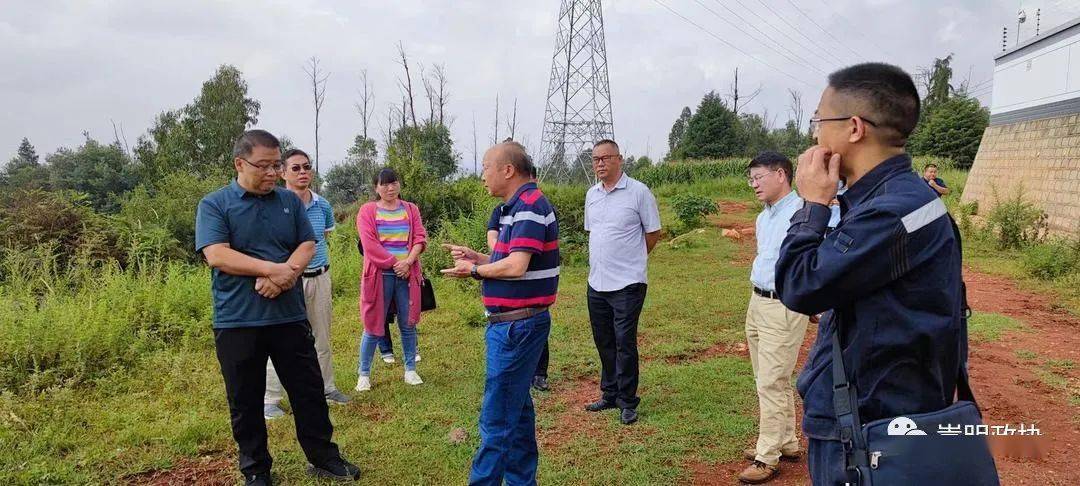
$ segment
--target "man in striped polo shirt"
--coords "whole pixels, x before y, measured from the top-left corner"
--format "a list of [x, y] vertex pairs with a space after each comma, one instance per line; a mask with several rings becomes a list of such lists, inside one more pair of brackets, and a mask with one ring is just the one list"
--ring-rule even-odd
[[484, 155], [482, 178], [490, 194], [503, 200], [497, 241], [490, 256], [462, 246], [445, 245], [455, 260], [455, 267], [441, 271], [450, 277], [471, 277], [482, 281], [482, 299], [488, 315], [489, 324], [486, 330], [486, 379], [479, 424], [481, 443], [473, 460], [469, 483], [477, 485], [535, 484], [538, 455], [535, 433], [535, 415], [529, 388], [550, 329], [549, 307], [555, 302], [559, 275], [558, 225], [552, 205], [531, 180], [534, 165], [522, 145], [512, 141], [499, 144], [488, 150]]
[[[313, 175], [310, 159], [304, 151], [292, 148], [283, 154], [284, 165], [281, 176], [285, 181], [286, 187], [300, 198], [304, 206], [306, 215], [314, 231], [316, 244], [315, 254], [302, 274], [302, 284], [308, 318], [315, 341], [315, 346], [323, 382], [324, 395], [328, 403], [345, 404], [352, 401], [337, 389], [334, 380], [330, 341], [330, 329], [332, 314], [331, 278], [329, 272], [328, 244], [326, 238], [335, 227], [333, 211], [329, 202], [310, 189]], [[283, 395], [283, 390], [272, 361], [267, 360], [266, 389], [264, 397], [264, 418], [268, 420], [283, 416], [284, 412], [279, 405]]]

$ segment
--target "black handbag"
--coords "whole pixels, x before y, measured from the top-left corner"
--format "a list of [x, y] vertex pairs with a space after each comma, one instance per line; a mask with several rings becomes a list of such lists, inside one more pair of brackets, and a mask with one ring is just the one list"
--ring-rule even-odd
[[421, 311], [429, 311], [437, 308], [435, 294], [432, 282], [422, 275], [421, 280]]

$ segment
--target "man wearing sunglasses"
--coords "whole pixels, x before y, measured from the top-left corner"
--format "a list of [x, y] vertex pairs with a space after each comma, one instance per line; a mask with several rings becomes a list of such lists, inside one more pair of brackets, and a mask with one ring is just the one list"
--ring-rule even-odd
[[[808, 439], [808, 464], [813, 485], [832, 485], [858, 481], [851, 469], [863, 461], [852, 452], [854, 431], [845, 412], [839, 417], [834, 404], [833, 335], [836, 331], [848, 382], [855, 386], [859, 421], [864, 424], [879, 419], [940, 410], [953, 403], [967, 357], [959, 240], [943, 203], [914, 170], [904, 147], [919, 118], [920, 98], [911, 77], [897, 66], [868, 62], [832, 72], [811, 124], [817, 143], [799, 157], [795, 181], [806, 205], [794, 214], [775, 268], [775, 286], [783, 305], [802, 314], [826, 313], [796, 386], [804, 401], [803, 430]], [[840, 205], [840, 220], [834, 230], [825, 233], [830, 217], [829, 203], [836, 197]], [[837, 197], [838, 180], [845, 179], [848, 190]], [[925, 464], [930, 470], [953, 465]], [[837, 398], [842, 413], [849, 405]]]
[[229, 185], [205, 196], [198, 205], [195, 226], [195, 250], [201, 253], [212, 268], [213, 322], [214, 341], [228, 400], [233, 436], [238, 446], [238, 461], [247, 485], [270, 485], [272, 460], [267, 447], [267, 428], [261, 410], [266, 381], [266, 360], [274, 361], [294, 409], [296, 436], [307, 459], [309, 474], [341, 480], [356, 480], [360, 470], [342, 458], [337, 445], [331, 441], [333, 430], [330, 420], [303, 291], [297, 283], [316, 251], [316, 236], [304, 212], [304, 203], [293, 192], [275, 186], [282, 168], [280, 144], [276, 137], [263, 130], [244, 131], [233, 147], [233, 163], [238, 177]]
[[[283, 154], [284, 163], [281, 175], [287, 188], [299, 197], [304, 206], [305, 213], [313, 229], [316, 245], [315, 253], [302, 275], [302, 287], [309, 321], [315, 341], [315, 347], [324, 386], [323, 390], [327, 402], [333, 404], [347, 404], [352, 400], [336, 388], [334, 380], [330, 341], [330, 328], [332, 317], [332, 299], [327, 237], [335, 227], [332, 207], [329, 202], [310, 189], [314, 175], [308, 154], [299, 149], [290, 149]], [[284, 412], [279, 405], [283, 395], [283, 390], [272, 361], [268, 361], [266, 387], [264, 399], [264, 418], [268, 420], [283, 416]]]

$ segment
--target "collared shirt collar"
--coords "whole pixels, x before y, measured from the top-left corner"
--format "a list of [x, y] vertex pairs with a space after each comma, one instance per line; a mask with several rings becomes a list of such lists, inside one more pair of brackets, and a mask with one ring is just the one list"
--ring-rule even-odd
[[262, 199], [273, 196], [275, 192], [273, 188], [271, 191], [265, 194], [258, 194], [248, 191], [241, 186], [239, 184], [237, 179], [233, 179], [230, 185], [231, 189], [236, 196], [241, 198], [248, 197], [248, 196]]
[[509, 208], [513, 206], [518, 200], [523, 192], [530, 189], [537, 189], [537, 184], [534, 182], [527, 182], [520, 187], [515, 193], [504, 205], [504, 211]]
[[771, 205], [767, 204], [764, 207], [765, 210], [769, 211], [770, 214], [776, 211], [777, 209], [785, 207], [794, 201], [800, 198], [795, 190], [791, 190], [789, 193]]
[[612, 192], [618, 189], [626, 189], [628, 182], [628, 176], [624, 171], [617, 182], [612, 191], [606, 191], [603, 181], [598, 181], [596, 185], [593, 188], [602, 192], [607, 193]]
[[888, 158], [870, 171], [848, 188], [844, 194], [838, 196], [838, 200], [841, 201], [842, 208], [846, 209], [859, 204], [868, 197], [871, 192], [885, 179], [897, 173], [912, 170], [912, 163], [909, 155], [905, 153]]

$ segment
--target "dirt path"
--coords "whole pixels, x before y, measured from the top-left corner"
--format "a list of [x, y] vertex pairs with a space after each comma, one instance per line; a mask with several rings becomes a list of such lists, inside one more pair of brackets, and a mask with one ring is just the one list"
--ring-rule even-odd
[[[970, 343], [969, 367], [975, 394], [988, 425], [1037, 425], [1042, 432], [1044, 441], [1038, 445], [1040, 458], [1010, 457], [995, 447], [995, 457], [1002, 485], [1055, 485], [1076, 484], [1076, 469], [1080, 461], [1074, 458], [1074, 452], [1080, 445], [1080, 404], [1065, 391], [1080, 389], [1080, 319], [1057, 306], [1049, 297], [1018, 289], [1012, 280], [965, 269], [970, 304], [974, 311], [1006, 315], [1022, 322], [1026, 330], [1006, 332], [998, 341]], [[748, 463], [742, 459], [733, 462], [711, 465], [692, 461], [687, 464], [691, 484], [710, 485], [737, 484], [735, 477]], [[781, 463], [781, 476], [768, 484], [785, 485], [810, 484], [805, 459], [796, 464]], [[801, 369], [809, 348], [816, 336], [816, 326], [811, 325], [807, 332], [796, 369]], [[745, 223], [730, 217], [720, 217], [712, 222], [722, 228], [744, 229]], [[1058, 380], [1054, 386], [1047, 384], [1048, 362], [1060, 363], [1053, 370]], [[752, 252], [754, 240], [752, 236], [739, 241]], [[798, 414], [801, 420], [801, 403], [796, 396]], [[724, 207], [724, 212], [740, 209]]]

